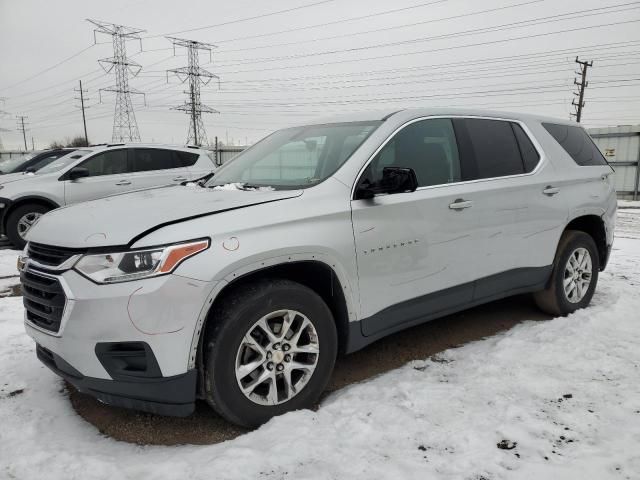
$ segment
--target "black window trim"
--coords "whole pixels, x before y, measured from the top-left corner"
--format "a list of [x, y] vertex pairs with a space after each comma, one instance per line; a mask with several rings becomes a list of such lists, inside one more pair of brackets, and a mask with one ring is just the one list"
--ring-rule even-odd
[[451, 114], [453, 115], [428, 115], [415, 118], [407, 121], [394, 130], [376, 149], [361, 168], [356, 176], [356, 180], [352, 186], [351, 199], [356, 200], [355, 193], [358, 185], [367, 168], [379, 152], [385, 147], [387, 143], [393, 139], [398, 132], [415, 122], [432, 119], [468, 119], [491, 120], [501, 121], [518, 124], [523, 130], [533, 145], [539, 156], [539, 160], [536, 166], [531, 172], [527, 172], [511, 175], [460, 181], [436, 185], [432, 185], [419, 187], [413, 192], [408, 192], [404, 195], [410, 195], [414, 193], [428, 189], [441, 188], [457, 185], [499, 180], [529, 176], [537, 174], [548, 161], [543, 149], [527, 125], [520, 119], [475, 115], [471, 115]]
[[[134, 146], [129, 146], [128, 160], [129, 170], [132, 175], [145, 173], [150, 172], [162, 172], [170, 170], [186, 169], [190, 167], [179, 166], [175, 166], [171, 168], [164, 169], [146, 170], [134, 171], [134, 158], [135, 150], [161, 150], [170, 152], [174, 152], [181, 151], [179, 152], [194, 154], [194, 152], [189, 152], [182, 150], [178, 150], [170, 148], [159, 146]], [[198, 157], [192, 166], [198, 161], [200, 153], [197, 153]]]

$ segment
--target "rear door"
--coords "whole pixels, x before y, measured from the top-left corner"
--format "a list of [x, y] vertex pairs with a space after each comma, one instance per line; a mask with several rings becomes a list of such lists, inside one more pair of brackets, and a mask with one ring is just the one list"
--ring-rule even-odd
[[578, 126], [548, 123], [541, 124], [562, 148], [557, 163], [559, 171], [557, 186], [565, 197], [570, 199], [571, 208], [570, 217], [573, 218], [587, 214], [596, 214], [600, 216], [604, 214], [613, 215], [616, 203], [612, 177], [613, 171], [600, 151], [584, 129]]
[[471, 222], [476, 233], [475, 243], [476, 259], [470, 264], [470, 268], [475, 268], [478, 281], [474, 293], [474, 300], [502, 295], [522, 288], [539, 285], [547, 280], [559, 237], [566, 223], [568, 213], [566, 199], [553, 187], [556, 177], [553, 165], [545, 158], [541, 149], [535, 146], [526, 126], [518, 121], [482, 118], [456, 118], [454, 122], [462, 159], [463, 178], [468, 181], [464, 199], [473, 202]]
[[133, 174], [132, 178], [138, 188], [146, 188], [171, 184], [177, 184], [189, 180], [191, 177], [190, 172], [182, 165], [180, 157], [176, 151], [168, 149], [156, 148], [132, 148], [130, 154], [131, 162], [131, 166]]
[[86, 168], [89, 172], [89, 176], [73, 180], [63, 180], [65, 185], [65, 203], [70, 204], [85, 201], [132, 190], [136, 188], [131, 175], [127, 155], [127, 149], [123, 148], [99, 152], [76, 166]]

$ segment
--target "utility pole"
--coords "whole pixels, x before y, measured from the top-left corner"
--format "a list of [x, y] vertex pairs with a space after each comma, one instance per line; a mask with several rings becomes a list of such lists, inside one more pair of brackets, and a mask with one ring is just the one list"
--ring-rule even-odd
[[140, 94], [144, 96], [143, 92], [129, 87], [129, 74], [136, 76], [142, 69], [141, 65], [129, 59], [126, 53], [126, 40], [141, 40], [139, 34], [145, 32], [145, 30], [94, 20], [86, 19], [96, 26], [94, 30], [94, 42], [97, 43], [96, 33], [103, 33], [112, 37], [114, 56], [97, 61], [106, 73], [115, 72], [116, 85], [99, 90], [100, 103], [102, 102], [101, 91], [116, 92], [116, 97], [113, 130], [112, 135], [112, 142], [122, 142], [127, 141], [140, 142], [140, 136], [131, 99], [131, 94]]
[[[0, 118], [4, 117], [9, 115], [9, 113], [3, 110], [0, 110]], [[0, 132], [7, 132], [10, 130], [0, 127]], [[6, 99], [5, 97], [0, 97], [0, 102], [4, 103]], [[3, 146], [1, 138], [0, 139], [0, 150], [4, 149], [3, 148]]]
[[573, 93], [578, 99], [577, 104], [575, 98], [571, 101], [576, 110], [576, 113], [570, 115], [576, 118], [577, 123], [581, 122], [583, 108], [585, 104], [584, 98], [585, 90], [588, 86], [587, 75], [588, 68], [593, 67], [593, 61], [580, 61], [578, 56], [575, 61], [580, 67], [580, 72], [576, 72], [576, 75], [581, 75], [581, 80], [574, 79], [574, 84], [578, 87], [578, 91]]
[[34, 138], [33, 136], [31, 137], [32, 151], [35, 151], [35, 147]]
[[169, 73], [175, 74], [183, 83], [188, 81], [189, 86], [189, 90], [184, 92], [188, 95], [188, 99], [184, 104], [177, 107], [172, 107], [173, 110], [180, 110], [190, 115], [190, 124], [187, 139], [187, 144], [191, 143], [197, 146], [207, 145], [208, 141], [201, 115], [204, 113], [219, 113], [218, 111], [208, 106], [202, 104], [200, 98], [200, 85], [206, 85], [214, 78], [219, 81], [219, 77], [199, 67], [199, 50], [209, 51], [211, 61], [212, 51], [216, 46], [211, 44], [199, 42], [192, 40], [170, 37], [165, 37], [173, 43], [174, 55], [176, 46], [187, 48], [188, 54], [188, 66], [167, 71], [167, 83]]
[[85, 114], [85, 100], [84, 95], [87, 91], [82, 89], [82, 82], [83, 81], [79, 80], [79, 88], [73, 90], [80, 93], [80, 98], [74, 97], [78, 100], [80, 100], [81, 104], [82, 116], [84, 128], [84, 133], [86, 146], [89, 146], [87, 131], [86, 119]]
[[23, 136], [24, 144], [24, 150], [26, 151], [28, 150], [26, 136], [26, 131], [25, 122], [26, 116], [16, 116], [16, 117], [18, 121], [18, 126], [17, 130], [22, 132]]

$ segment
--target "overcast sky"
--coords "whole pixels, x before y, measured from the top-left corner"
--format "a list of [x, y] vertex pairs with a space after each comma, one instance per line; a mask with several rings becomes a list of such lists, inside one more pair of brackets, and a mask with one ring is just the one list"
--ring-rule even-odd
[[96, 60], [112, 55], [110, 37], [99, 35], [94, 46], [93, 26], [84, 19], [91, 18], [144, 29], [141, 42], [127, 42], [127, 53], [144, 68], [129, 84], [146, 93], [146, 107], [141, 96], [133, 98], [140, 134], [144, 142], [185, 143], [189, 116], [169, 108], [185, 102], [184, 86], [174, 75], [167, 84], [166, 70], [186, 65], [185, 50], [177, 49], [175, 57], [165, 34], [217, 44], [211, 64], [208, 53], [201, 52], [200, 65], [222, 79], [202, 87], [202, 102], [221, 112], [203, 116], [208, 137], [241, 144], [256, 141], [274, 129], [339, 112], [419, 106], [463, 106], [533, 112], [567, 119], [571, 106], [576, 55], [593, 61], [583, 122], [588, 126], [640, 123], [640, 2], [611, 0], [397, 0], [393, 2], [373, 0], [198, 1], [182, 2], [163, 0], [56, 1], [0, 0], [0, 98], [0, 109], [8, 113], [0, 116], [0, 137], [5, 149], [22, 148], [21, 134], [16, 131], [16, 115], [28, 116], [28, 142], [41, 148], [53, 141], [82, 134], [82, 121], [73, 90], [81, 78], [89, 96], [87, 118], [90, 142], [111, 141], [114, 94], [104, 93], [100, 104], [98, 90], [114, 84], [114, 76], [103, 72]]

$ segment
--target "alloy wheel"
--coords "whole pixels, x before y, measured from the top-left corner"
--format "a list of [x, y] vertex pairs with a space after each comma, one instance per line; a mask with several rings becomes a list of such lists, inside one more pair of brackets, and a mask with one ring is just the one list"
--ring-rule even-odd
[[237, 352], [235, 366], [235, 372], [238, 385], [245, 396], [255, 404], [271, 406], [285, 403], [299, 393], [309, 381], [318, 363], [319, 353], [318, 335], [314, 326], [306, 316], [296, 310], [278, 310], [262, 317], [251, 326], [243, 338]]
[[564, 292], [568, 301], [572, 303], [578, 303], [585, 297], [592, 281], [592, 262], [590, 252], [585, 248], [581, 247], [574, 250], [569, 257], [565, 269], [563, 283]]
[[19, 220], [17, 224], [17, 231], [20, 237], [24, 239], [26, 234], [37, 220], [42, 216], [42, 213], [36, 212], [31, 212], [22, 216]]

